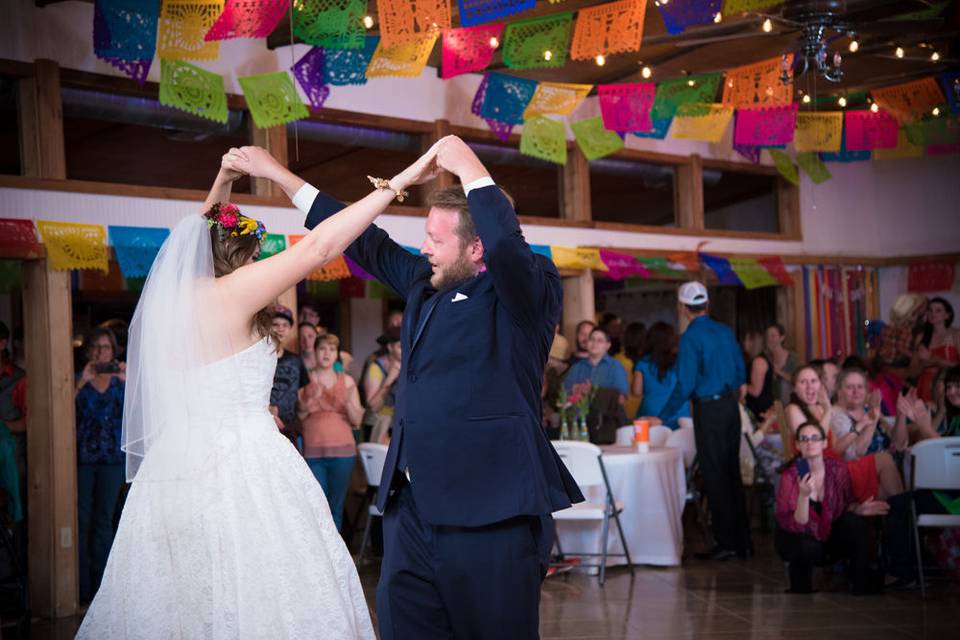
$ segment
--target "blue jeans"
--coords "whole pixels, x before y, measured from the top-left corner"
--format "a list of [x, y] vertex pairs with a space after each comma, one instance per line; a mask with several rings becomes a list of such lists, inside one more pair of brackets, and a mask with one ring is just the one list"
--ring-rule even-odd
[[344, 504], [350, 481], [355, 460], [355, 456], [344, 457], [310, 458], [305, 460], [325, 493], [335, 524], [339, 532], [342, 528]]
[[99, 587], [115, 533], [114, 524], [118, 499], [125, 480], [124, 464], [82, 464], [78, 465], [77, 487], [78, 491], [78, 542], [80, 599], [85, 602], [91, 600]]

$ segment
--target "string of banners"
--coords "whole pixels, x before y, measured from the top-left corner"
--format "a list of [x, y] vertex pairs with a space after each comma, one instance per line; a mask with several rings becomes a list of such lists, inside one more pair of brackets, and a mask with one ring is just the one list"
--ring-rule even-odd
[[[165, 228], [104, 225], [42, 220], [0, 219], [0, 237], [4, 238], [2, 249], [34, 252], [45, 251], [52, 268], [59, 270], [81, 270], [98, 272], [105, 277], [114, 276], [125, 280], [130, 287], [141, 286], [170, 230]], [[600, 276], [618, 281], [637, 279], [687, 279], [700, 275], [705, 268], [713, 272], [722, 284], [741, 286], [751, 289], [779, 285], [792, 286], [794, 282], [780, 256], [730, 259], [698, 251], [673, 253], [662, 256], [636, 256], [604, 248], [531, 245], [532, 251], [549, 259], [560, 269], [579, 270], [592, 269]], [[353, 278], [363, 281], [373, 281], [372, 277], [346, 256], [341, 256], [309, 275], [307, 281], [328, 282]], [[303, 235], [267, 234], [262, 241], [259, 259], [265, 259], [282, 251], [301, 240]], [[111, 248], [120, 273], [111, 272]], [[412, 247], [403, 247], [418, 256], [420, 251]]]

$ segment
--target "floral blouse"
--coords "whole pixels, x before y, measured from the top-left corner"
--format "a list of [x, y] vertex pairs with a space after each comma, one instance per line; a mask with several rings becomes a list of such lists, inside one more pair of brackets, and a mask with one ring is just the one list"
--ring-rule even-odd
[[78, 462], [82, 464], [115, 464], [124, 462], [124, 455], [121, 449], [122, 435], [121, 437], [125, 383], [113, 376], [107, 388], [102, 394], [90, 383], [83, 386], [77, 394], [76, 399], [77, 441]]

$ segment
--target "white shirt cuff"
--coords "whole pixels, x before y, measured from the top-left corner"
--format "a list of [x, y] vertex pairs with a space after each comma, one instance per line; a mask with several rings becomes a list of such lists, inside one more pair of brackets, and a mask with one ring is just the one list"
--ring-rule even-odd
[[495, 185], [494, 180], [489, 176], [485, 176], [462, 186], [466, 197], [471, 191], [478, 188]]
[[292, 201], [293, 205], [305, 214], [309, 214], [312, 205], [319, 193], [318, 189], [307, 182], [293, 195]]

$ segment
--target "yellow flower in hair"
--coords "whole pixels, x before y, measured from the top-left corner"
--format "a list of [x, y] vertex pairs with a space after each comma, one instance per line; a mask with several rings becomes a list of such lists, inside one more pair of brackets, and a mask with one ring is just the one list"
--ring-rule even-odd
[[248, 235], [253, 233], [257, 230], [258, 224], [257, 220], [247, 217], [241, 217], [239, 223], [239, 235]]

